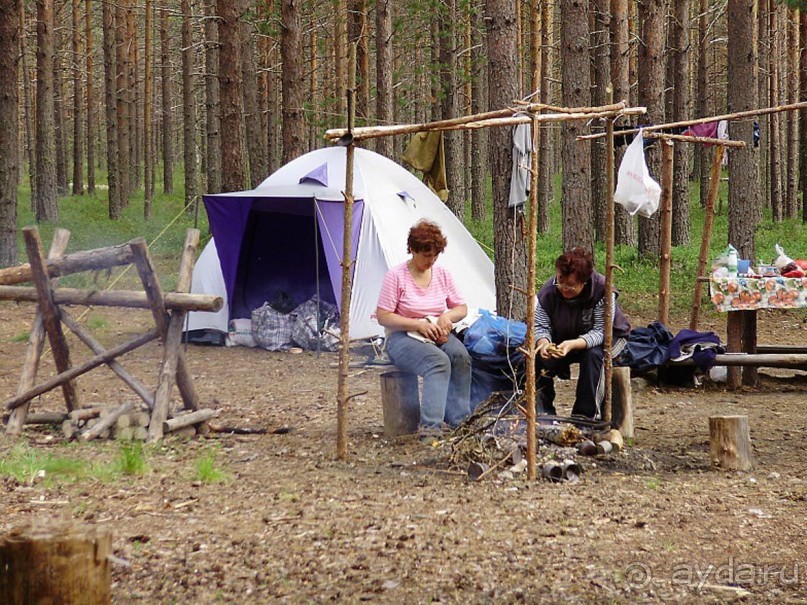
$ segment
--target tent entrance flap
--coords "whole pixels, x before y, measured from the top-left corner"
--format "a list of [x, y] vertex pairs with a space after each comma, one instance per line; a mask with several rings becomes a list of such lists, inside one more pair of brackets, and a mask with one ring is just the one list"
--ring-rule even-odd
[[[252, 206], [245, 228], [230, 306], [230, 318], [250, 317], [252, 311], [266, 302], [297, 306], [318, 293], [322, 300], [338, 305], [341, 277], [340, 254], [334, 250], [330, 238], [337, 234], [341, 244], [342, 230], [342, 219], [336, 212], [327, 212], [324, 219], [321, 212], [315, 220], [314, 201], [294, 203], [271, 204], [269, 200], [262, 200]], [[318, 202], [319, 208], [335, 206], [342, 210], [342, 204]], [[354, 241], [354, 254], [357, 247]]]

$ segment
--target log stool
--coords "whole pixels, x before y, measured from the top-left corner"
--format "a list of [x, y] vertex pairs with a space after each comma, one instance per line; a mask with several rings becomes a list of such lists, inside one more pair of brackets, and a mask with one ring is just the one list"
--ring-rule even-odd
[[630, 367], [614, 367], [612, 370], [612, 390], [611, 423], [612, 428], [619, 430], [622, 436], [627, 439], [634, 439], [634, 423]]
[[103, 605], [111, 602], [111, 576], [108, 556], [112, 553], [111, 532], [105, 528], [68, 522], [47, 521], [11, 530], [0, 537], [0, 603], [7, 605], [51, 604], [55, 603], [72, 604]]
[[730, 470], [751, 470], [753, 466], [753, 452], [751, 443], [747, 416], [717, 416], [709, 418], [710, 444], [710, 453], [713, 464], [717, 467]]
[[384, 433], [387, 438], [392, 438], [417, 432], [420, 416], [420, 406], [417, 375], [402, 371], [391, 371], [380, 374], [384, 429]]

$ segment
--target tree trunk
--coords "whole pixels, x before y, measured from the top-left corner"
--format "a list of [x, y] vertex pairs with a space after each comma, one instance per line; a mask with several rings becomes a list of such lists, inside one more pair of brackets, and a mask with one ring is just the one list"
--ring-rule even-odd
[[[392, 0], [376, 0], [376, 15], [376, 117], [379, 124], [387, 124], [392, 122], [394, 113], [393, 106], [393, 53], [392, 40], [393, 34], [392, 11]], [[393, 137], [383, 137], [376, 142], [376, 151], [380, 154], [391, 158], [393, 154]]]
[[[628, 0], [610, 0], [611, 17], [610, 22], [611, 46], [611, 81], [614, 88], [613, 99], [617, 101], [630, 100], [629, 61], [630, 55], [628, 17]], [[614, 212], [614, 236], [616, 244], [635, 246], [636, 242], [635, 224], [632, 216], [620, 205], [615, 205]], [[615, 149], [614, 166], [617, 170], [622, 160], [626, 147], [621, 145]]]
[[118, 142], [118, 173], [117, 178], [120, 197], [120, 213], [127, 206], [131, 192], [131, 181], [129, 175], [129, 168], [131, 163], [130, 130], [131, 125], [128, 82], [129, 66], [128, 39], [126, 35], [128, 4], [128, 0], [119, 0], [115, 7], [116, 71], [116, 107]]
[[196, 108], [194, 74], [194, 55], [191, 5], [189, 0], [182, 0], [181, 4], [182, 16], [181, 36], [182, 42], [182, 77], [183, 133], [185, 200], [186, 211], [193, 212], [199, 191], [196, 134]]
[[[807, 224], [807, 109], [801, 109], [799, 112], [800, 122], [799, 137], [800, 141], [799, 170], [799, 189], [801, 190], [802, 210], [802, 222]], [[800, 88], [803, 93], [807, 93], [807, 12], [800, 12], [800, 38], [803, 44], [800, 51], [800, 67], [799, 71], [800, 83]]]
[[[710, 35], [708, 16], [709, 12], [709, 0], [699, 0], [698, 17], [698, 47], [696, 86], [696, 116], [703, 117], [709, 115], [708, 97], [707, 93], [708, 87], [708, 58]], [[695, 153], [700, 185], [699, 191], [700, 207], [705, 208], [709, 189], [710, 167], [709, 159], [711, 151], [703, 145], [695, 145]]]
[[71, 40], [73, 67], [73, 160], [72, 191], [73, 195], [80, 195], [84, 193], [83, 174], [83, 146], [84, 142], [83, 125], [83, 90], [82, 75], [80, 67], [83, 50], [81, 40], [82, 23], [80, 17], [80, 11], [82, 0], [71, 0], [72, 36]]
[[[768, 13], [767, 0], [760, 0], [758, 11], [758, 63], [760, 72], [758, 78], [758, 99], [761, 104], [766, 104], [770, 98], [769, 84], [770, 80], [766, 74], [770, 60], [770, 53], [771, 33], [768, 27]], [[760, 139], [760, 144], [758, 148], [760, 169], [759, 178], [759, 183], [768, 184], [771, 180], [771, 171], [769, 149], [771, 114], [759, 117]], [[762, 185], [758, 190], [760, 210], [770, 207], [770, 186]]]
[[[796, 218], [798, 211], [797, 185], [798, 181], [799, 133], [799, 112], [790, 111], [786, 113], [787, 127], [787, 164], [786, 214], [788, 218]], [[795, 103], [799, 101], [799, 11], [794, 8], [785, 8], [788, 26], [787, 47], [787, 80], [788, 88], [787, 95], [788, 103]]]
[[[649, 110], [642, 120], [648, 123], [663, 123], [665, 118], [664, 113], [665, 51], [664, 44], [664, 18], [667, 2], [659, 0], [638, 0], [638, 18], [640, 29], [638, 72], [638, 103]], [[642, 257], [653, 260], [659, 259], [660, 253], [660, 226], [658, 215], [651, 218], [639, 218], [639, 252]], [[661, 156], [658, 144], [646, 149], [646, 157], [651, 176], [658, 180], [661, 173]]]
[[[780, 159], [780, 139], [781, 131], [780, 126], [781, 114], [775, 113], [770, 115], [769, 126], [769, 140], [768, 144], [770, 168], [770, 203], [774, 222], [781, 222], [784, 216], [784, 202], [782, 192], [782, 183]], [[770, 106], [775, 106], [779, 104], [779, 31], [777, 21], [777, 0], [769, 0], [768, 6], [769, 10], [769, 25], [768, 29], [770, 40], [769, 67], [769, 82]]]
[[[753, 145], [753, 121], [734, 121], [731, 125], [731, 138], [746, 142], [746, 147], [733, 150], [729, 157], [729, 241], [738, 251], [741, 258], [756, 259], [755, 234], [759, 215], [757, 188], [757, 179], [747, 177], [758, 174], [757, 152]], [[757, 16], [755, 0], [728, 0], [728, 111], [733, 112], [750, 110], [758, 106], [756, 73], [757, 65]], [[740, 323], [742, 334], [755, 331], [756, 313], [731, 314], [727, 330], [730, 336], [734, 331], [731, 321]], [[748, 367], [743, 370], [743, 383], [756, 384], [756, 368]], [[729, 372], [729, 386], [737, 384], [737, 376], [733, 367]]]
[[[206, 188], [208, 192], [216, 193], [221, 191], [221, 136], [220, 113], [219, 78], [219, 44], [217, 12], [217, 0], [205, 0], [205, 10], [206, 18], [204, 24], [205, 54], [205, 92], [206, 140]], [[265, 132], [261, 130], [256, 132]]]
[[367, 120], [369, 116], [369, 52], [368, 45], [369, 33], [367, 29], [367, 8], [365, 0], [347, 0], [347, 14], [348, 42], [356, 44], [356, 57], [357, 87], [355, 96], [357, 125], [367, 124]]
[[[610, 69], [610, 0], [593, 0], [590, 7], [593, 26], [591, 34], [591, 54], [593, 79], [592, 104], [596, 106], [609, 104], [607, 88], [611, 82]], [[604, 241], [606, 230], [607, 177], [606, 168], [606, 139], [598, 139], [591, 145], [591, 178], [590, 183], [594, 223], [594, 230], [596, 241]]]
[[347, 15], [346, 0], [333, 0], [333, 12], [334, 16], [333, 29], [333, 35], [334, 89], [336, 120], [337, 124], [344, 125], [346, 117], [345, 111], [346, 103], [345, 87], [346, 77], [347, 37]]
[[36, 191], [36, 161], [34, 140], [35, 136], [35, 112], [31, 89], [31, 79], [28, 67], [26, 36], [26, 2], [19, 2], [19, 12], [20, 68], [22, 72], [25, 115], [24, 113], [29, 178], [31, 193], [31, 212], [36, 213], [36, 201], [38, 197]]
[[[448, 0], [441, 9], [439, 21], [439, 38], [441, 105], [441, 120], [451, 119], [459, 116], [458, 82], [455, 46], [457, 13], [455, 0]], [[449, 191], [447, 206], [462, 222], [465, 218], [466, 204], [462, 171], [462, 131], [443, 132], [444, 142], [446, 174]]]
[[[68, 137], [64, 113], [65, 96], [63, 75], [66, 70], [62, 64], [63, 50], [64, 44], [62, 27], [57, 28], [54, 26], [53, 32], [54, 38], [53, 69], [53, 100], [54, 114], [56, 157], [56, 176], [57, 196], [63, 196], [69, 194], [67, 157]], [[56, 23], [54, 12], [54, 23]]]
[[[244, 118], [246, 133], [261, 133], [261, 124], [258, 100], [258, 81], [254, 45], [254, 40], [252, 34], [254, 24], [242, 17], [240, 29], [242, 68], [243, 80], [242, 89], [244, 108]], [[260, 136], [246, 136], [249, 161], [249, 174], [248, 183], [254, 188], [268, 176], [268, 165], [265, 138]], [[314, 72], [313, 77], [317, 77]]]
[[307, 122], [308, 126], [307, 141], [308, 150], [312, 151], [321, 145], [320, 128], [320, 115], [322, 104], [319, 94], [319, 80], [317, 44], [318, 34], [317, 18], [312, 10], [307, 16], [308, 24], [308, 65], [307, 69], [309, 86], [308, 97], [308, 115]]
[[0, 15], [4, 15], [0, 22], [0, 125], [0, 149], [4, 150], [0, 155], [0, 268], [17, 264], [17, 214], [19, 167], [19, 147], [17, 143], [19, 134], [18, 95], [18, 64], [17, 59], [20, 48], [20, 23], [16, 16], [20, 13], [19, 0], [0, 0]]
[[[593, 211], [590, 184], [590, 169], [591, 159], [590, 142], [577, 141], [576, 137], [583, 133], [585, 125], [578, 121], [564, 123], [561, 155], [563, 166], [562, 198], [561, 202], [562, 218], [562, 249], [566, 250], [579, 246], [593, 253], [594, 246]], [[589, 34], [587, 3], [583, 0], [562, 0], [561, 42], [562, 72], [561, 84], [563, 105], [569, 107], [589, 106], [591, 102], [591, 89], [588, 46]]]
[[122, 207], [118, 182], [118, 161], [117, 110], [116, 74], [115, 29], [115, 17], [114, 6], [105, 1], [102, 5], [103, 33], [104, 73], [105, 85], [105, 115], [106, 119], [107, 151], [108, 215], [111, 220], [119, 220], [122, 215]]
[[[672, 55], [672, 70], [674, 84], [672, 98], [672, 119], [676, 121], [689, 119], [690, 112], [690, 0], [675, 0], [672, 37], [673, 44]], [[691, 144], [675, 142], [674, 155], [672, 230], [672, 246], [688, 245], [690, 238], [689, 187]]]
[[[497, 309], [502, 316], [522, 319], [526, 313], [526, 299], [513, 287], [523, 288], [527, 273], [526, 259], [525, 224], [523, 212], [514, 212], [508, 208], [510, 177], [512, 166], [512, 135], [508, 128], [493, 128], [490, 133], [490, 143], [494, 222], [494, 243]], [[486, 22], [489, 64], [488, 75], [490, 107], [503, 108], [511, 105], [518, 93], [518, 72], [516, 40], [516, 28], [514, 0], [486, 0]]]
[[152, 215], [152, 205], [154, 194], [154, 156], [152, 144], [153, 122], [153, 87], [152, 54], [153, 8], [152, 0], [145, 0], [145, 11], [144, 60], [144, 88], [143, 121], [144, 142], [143, 146], [144, 164], [144, 219], [149, 220]]
[[143, 162], [142, 143], [143, 136], [142, 129], [142, 112], [143, 106], [140, 100], [140, 88], [138, 79], [141, 72], [139, 67], [138, 54], [137, 22], [135, 18], [135, 6], [130, 3], [126, 12], [126, 31], [128, 62], [128, 69], [126, 74], [127, 90], [127, 98], [129, 106], [129, 139], [131, 164], [128, 171], [129, 195], [126, 200], [127, 207], [133, 192], [140, 188]]
[[54, 25], [53, 0], [37, 0], [37, 66], [36, 111], [36, 184], [35, 213], [37, 222], [56, 220], [58, 216], [56, 171], [56, 159], [54, 113], [53, 67], [54, 59], [54, 38], [53, 29]]
[[96, 134], [95, 123], [95, 102], [94, 73], [94, 50], [92, 20], [92, 0], [85, 0], [85, 29], [86, 51], [86, 126], [87, 192], [90, 196], [95, 194], [95, 138]]
[[283, 164], [287, 163], [306, 152], [304, 139], [305, 127], [303, 110], [305, 86], [300, 59], [303, 53], [301, 37], [301, 24], [298, 0], [281, 0], [282, 31], [281, 38], [283, 140]]
[[239, 4], [240, 0], [218, 0], [219, 19], [219, 37], [220, 45], [218, 70], [221, 106], [221, 149], [222, 191], [236, 191], [244, 189], [246, 179], [244, 144], [242, 135], [243, 125], [243, 97], [241, 87], [241, 77], [242, 71], [239, 36], [241, 11]]
[[166, 7], [160, 10], [161, 60], [162, 120], [162, 145], [163, 167], [163, 193], [168, 194], [173, 193], [173, 128], [171, 68], [170, 55], [169, 12]]
[[[538, 209], [537, 228], [538, 232], [544, 234], [550, 231], [549, 209], [554, 197], [553, 168], [553, 156], [556, 148], [555, 139], [550, 130], [540, 129], [538, 143], [539, 148]], [[552, 74], [554, 39], [554, 21], [553, 17], [554, 3], [550, 0], [541, 0], [541, 44], [540, 103], [550, 104], [555, 87], [555, 83]]]
[[[472, 218], [477, 221], [484, 221], [487, 217], [486, 203], [487, 199], [487, 186], [489, 170], [488, 154], [490, 134], [490, 129], [477, 129], [471, 133], [471, 186], [470, 190]], [[487, 74], [486, 57], [483, 46], [484, 42], [483, 37], [484, 24], [482, 18], [484, 6], [478, 5], [473, 8], [473, 21], [471, 30], [472, 38], [471, 52], [472, 64], [472, 91], [471, 95], [472, 113], [480, 113], [488, 110], [487, 95], [488, 90], [486, 78]]]

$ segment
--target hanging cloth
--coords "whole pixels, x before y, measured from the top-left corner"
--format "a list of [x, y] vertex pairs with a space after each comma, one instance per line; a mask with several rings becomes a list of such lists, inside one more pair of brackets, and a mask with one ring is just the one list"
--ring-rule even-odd
[[445, 202], [448, 198], [449, 192], [447, 184], [444, 143], [442, 132], [438, 131], [416, 133], [412, 138], [402, 158], [405, 163], [411, 167], [424, 172], [423, 179], [424, 183], [437, 194], [440, 199]]
[[515, 208], [523, 206], [529, 196], [531, 181], [531, 174], [530, 170], [532, 150], [532, 127], [531, 123], [517, 124], [513, 131], [513, 147], [512, 156], [513, 160], [508, 207]]

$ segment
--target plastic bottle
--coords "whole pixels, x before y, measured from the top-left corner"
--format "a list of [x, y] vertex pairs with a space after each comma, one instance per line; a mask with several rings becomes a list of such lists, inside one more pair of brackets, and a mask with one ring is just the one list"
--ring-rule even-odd
[[738, 274], [738, 256], [736, 250], [732, 248], [729, 253], [728, 258], [728, 270], [729, 278], [736, 278]]

